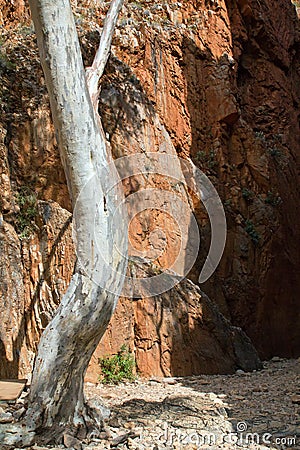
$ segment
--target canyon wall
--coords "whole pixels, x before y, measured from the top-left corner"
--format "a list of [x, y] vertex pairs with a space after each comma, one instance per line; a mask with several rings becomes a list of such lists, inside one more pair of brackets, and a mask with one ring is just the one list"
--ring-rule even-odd
[[[201, 247], [196, 261], [183, 285], [157, 299], [132, 301], [122, 298], [108, 330], [98, 349], [89, 373], [95, 377], [98, 355], [117, 351], [124, 341], [135, 352], [139, 372], [150, 375], [229, 372], [243, 366], [242, 359], [247, 360], [247, 338], [232, 330], [242, 328], [252, 340], [262, 359], [276, 355], [292, 357], [300, 355], [299, 260], [299, 102], [300, 80], [299, 23], [294, 6], [287, 0], [253, 0], [194, 0], [177, 3], [148, 1], [127, 3], [123, 9], [113, 43], [112, 54], [102, 81], [100, 109], [106, 134], [115, 158], [155, 152], [192, 160], [213, 182], [224, 204], [228, 228], [226, 249], [218, 270], [201, 288], [210, 298], [209, 302], [195, 285], [209, 247], [210, 229], [207, 214], [199, 201], [186, 193], [177, 182], [145, 175], [146, 167], [123, 184], [126, 195], [153, 188], [179, 195], [194, 208], [201, 235]], [[0, 246], [0, 311], [0, 377], [28, 373], [40, 334], [53, 313], [70, 278], [75, 260], [71, 231], [71, 206], [54, 134], [45, 86], [27, 6], [21, 1], [2, 3], [0, 57], [1, 85]], [[138, 215], [129, 229], [132, 255], [159, 251], [155, 264], [164, 269], [171, 266], [181, 241], [174, 220], [159, 211]], [[97, 26], [102, 23], [108, 4], [76, 1], [73, 6], [85, 64], [90, 65], [99, 38]], [[190, 234], [190, 218], [183, 214], [180, 223], [183, 234]], [[259, 367], [253, 349], [250, 363], [247, 368]], [[243, 356], [238, 358], [234, 348], [241, 347]], [[156, 233], [157, 229], [163, 230], [165, 237]], [[194, 292], [192, 305], [189, 290]]]

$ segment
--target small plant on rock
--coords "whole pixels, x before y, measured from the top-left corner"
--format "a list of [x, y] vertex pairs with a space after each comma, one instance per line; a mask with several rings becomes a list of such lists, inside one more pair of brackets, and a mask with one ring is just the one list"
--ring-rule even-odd
[[265, 203], [275, 207], [281, 204], [282, 202], [282, 200], [280, 196], [271, 191], [268, 191], [267, 195], [265, 199]]
[[246, 201], [250, 201], [253, 200], [254, 194], [252, 191], [246, 188], [243, 188], [242, 191], [242, 196]]
[[282, 152], [281, 151], [277, 146], [273, 146], [268, 149], [269, 154], [274, 158], [278, 158], [282, 156]]
[[261, 237], [255, 228], [253, 223], [250, 220], [246, 220], [246, 223], [245, 230], [248, 234], [255, 245], [258, 245], [261, 238]]
[[198, 151], [195, 157], [195, 158], [197, 161], [198, 162], [202, 162], [202, 163], [206, 162], [207, 157], [205, 152], [203, 151]]
[[35, 193], [32, 192], [30, 188], [26, 186], [22, 186], [19, 191], [17, 195], [17, 202], [20, 210], [17, 216], [16, 227], [18, 234], [21, 239], [26, 238], [30, 236], [34, 229], [34, 220], [36, 216], [37, 212], [37, 199]]
[[208, 155], [206, 152], [202, 151], [198, 151], [195, 157], [195, 158], [197, 162], [207, 166], [208, 168], [212, 170], [216, 168], [217, 164], [216, 155], [214, 150], [210, 150]]

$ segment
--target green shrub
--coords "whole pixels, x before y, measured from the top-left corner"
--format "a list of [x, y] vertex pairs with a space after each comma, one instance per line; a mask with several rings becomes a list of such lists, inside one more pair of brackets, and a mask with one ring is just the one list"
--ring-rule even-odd
[[16, 67], [15, 63], [10, 60], [6, 54], [0, 51], [0, 74], [1, 72], [5, 73], [7, 71], [13, 71]]
[[246, 201], [250, 201], [253, 200], [254, 194], [252, 191], [246, 188], [243, 188], [242, 191], [242, 196]]
[[253, 223], [249, 220], [246, 220], [246, 225], [245, 230], [248, 234], [255, 245], [258, 245], [261, 238], [259, 234], [256, 230]]
[[275, 207], [276, 206], [280, 205], [282, 202], [282, 201], [281, 197], [277, 194], [273, 193], [272, 191], [268, 191], [267, 196], [265, 199], [265, 203]]
[[195, 159], [199, 162], [206, 162], [207, 157], [205, 152], [203, 151], [198, 151], [195, 157]]
[[281, 151], [277, 146], [273, 146], [273, 147], [268, 149], [269, 154], [274, 158], [278, 158], [282, 156], [282, 152]]
[[256, 131], [255, 133], [255, 137], [260, 140], [264, 142], [266, 142], [266, 138], [264, 132], [260, 131]]
[[198, 151], [195, 157], [196, 161], [203, 164], [208, 166], [209, 169], [213, 169], [216, 168], [217, 164], [216, 155], [214, 151], [215, 150], [210, 150], [208, 155], [206, 152], [202, 151]]
[[20, 210], [17, 216], [16, 223], [16, 227], [18, 235], [21, 239], [26, 238], [30, 236], [34, 229], [34, 220], [36, 216], [37, 212], [37, 199], [35, 194], [26, 186], [22, 186], [19, 191], [17, 195], [17, 202]]
[[135, 366], [135, 360], [133, 355], [129, 351], [127, 347], [124, 344], [116, 355], [104, 357], [99, 358], [99, 363], [101, 370], [100, 380], [104, 383], [109, 383], [116, 384], [122, 381], [133, 381], [135, 378], [134, 372]]
[[281, 134], [277, 134], [273, 135], [271, 139], [268, 139], [262, 131], [258, 131], [254, 133], [257, 140], [258, 139], [265, 147], [269, 155], [273, 157], [275, 159], [279, 159], [284, 156], [278, 145], [281, 145], [282, 140], [282, 136]]

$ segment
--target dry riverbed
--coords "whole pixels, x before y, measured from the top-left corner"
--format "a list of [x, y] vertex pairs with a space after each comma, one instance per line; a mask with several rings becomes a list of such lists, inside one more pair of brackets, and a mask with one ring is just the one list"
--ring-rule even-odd
[[[69, 448], [82, 448], [88, 450], [102, 450], [111, 448], [140, 450], [203, 449], [222, 449], [226, 450], [243, 449], [293, 449], [300, 450], [300, 360], [287, 360], [276, 358], [264, 364], [264, 369], [258, 372], [246, 373], [239, 371], [233, 375], [195, 376], [180, 378], [155, 378], [148, 380], [138, 380], [132, 383], [123, 383], [116, 386], [86, 384], [86, 395], [91, 401], [104, 404], [103, 413], [107, 415], [106, 429], [102, 434], [102, 440], [96, 439], [88, 445], [74, 441], [69, 441]], [[42, 449], [35, 445], [32, 449]]]

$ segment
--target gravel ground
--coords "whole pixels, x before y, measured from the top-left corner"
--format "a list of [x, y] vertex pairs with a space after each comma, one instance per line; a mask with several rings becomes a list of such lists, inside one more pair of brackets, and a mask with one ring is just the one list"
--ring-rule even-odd
[[[115, 448], [144, 449], [238, 449], [242, 448], [253, 449], [300, 449], [300, 360], [286, 360], [275, 358], [271, 361], [264, 363], [264, 369], [258, 372], [248, 373], [240, 371], [233, 375], [198, 376], [179, 378], [170, 378], [143, 380], [117, 386], [87, 385], [86, 389], [88, 398], [100, 397], [112, 413], [107, 423], [107, 433], [111, 439], [85, 447], [93, 450], [107, 449], [116, 444]], [[117, 444], [122, 435], [125, 442]]]
[[[87, 398], [102, 410], [105, 419], [105, 429], [101, 434], [101, 439], [95, 439], [89, 444], [66, 437], [65, 445], [54, 449], [64, 448], [90, 450], [121, 449], [146, 450], [200, 449], [207, 450], [222, 449], [226, 450], [245, 449], [251, 450], [284, 449], [293, 449], [300, 450], [300, 360], [286, 360], [274, 357], [272, 361], [264, 363], [263, 370], [250, 373], [239, 371], [233, 375], [208, 375], [173, 378], [155, 378], [148, 380], [139, 379], [131, 383], [122, 383], [117, 386], [87, 383], [85, 387]], [[8, 413], [11, 406], [7, 405], [0, 413], [0, 417]], [[27, 447], [34, 450], [50, 449], [45, 447]]]

